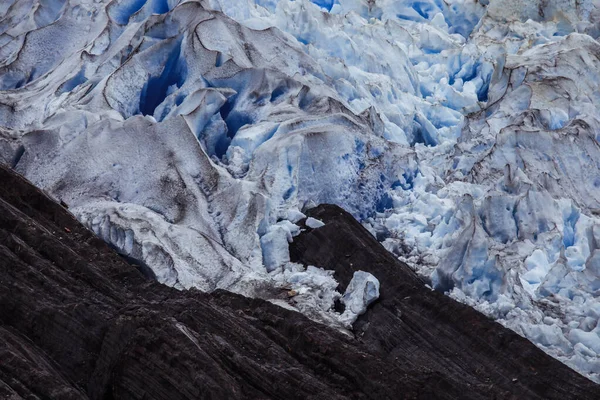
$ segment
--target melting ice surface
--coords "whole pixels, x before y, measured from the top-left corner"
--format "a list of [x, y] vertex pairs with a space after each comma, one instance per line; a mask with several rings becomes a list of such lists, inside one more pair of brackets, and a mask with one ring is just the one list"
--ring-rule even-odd
[[[595, 0], [313, 0], [214, 0], [192, 1], [166, 0], [8, 0], [0, 3], [0, 159], [67, 204], [76, 216], [116, 249], [151, 268], [159, 281], [179, 288], [228, 289], [297, 309], [320, 321], [344, 326], [350, 319], [333, 311], [333, 302], [342, 297], [327, 266], [304, 267], [289, 262], [288, 245], [300, 231], [301, 210], [320, 203], [335, 203], [350, 211], [393, 252], [441, 290], [491, 316], [583, 374], [600, 381], [600, 109], [600, 12]], [[376, 277], [362, 276], [345, 300], [359, 313], [375, 294]], [[308, 229], [319, 229], [320, 223], [310, 220]]]

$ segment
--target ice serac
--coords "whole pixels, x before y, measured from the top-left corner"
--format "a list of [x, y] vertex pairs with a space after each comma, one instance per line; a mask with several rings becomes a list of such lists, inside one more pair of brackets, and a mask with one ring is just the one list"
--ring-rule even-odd
[[340, 302], [344, 305], [345, 309], [340, 318], [342, 322], [351, 326], [355, 322], [358, 317], [366, 312], [369, 305], [378, 299], [380, 284], [376, 277], [367, 272], [361, 271], [356, 271], [346, 289], [344, 295], [340, 298]]
[[[357, 0], [311, 1], [139, 0], [61, 1], [32, 0], [0, 3], [0, 159], [67, 204], [82, 223], [162, 282], [178, 288], [224, 289], [273, 301], [339, 327], [338, 293], [328, 265], [298, 265], [291, 261], [289, 250], [300, 230], [325, 229], [303, 222], [305, 210], [322, 203], [338, 204], [357, 218], [390, 250], [436, 288], [480, 310], [536, 343], [545, 351], [599, 382], [600, 255], [600, 155], [599, 138], [600, 10], [595, 0], [478, 0]], [[296, 293], [285, 300], [278, 297], [283, 291]]]

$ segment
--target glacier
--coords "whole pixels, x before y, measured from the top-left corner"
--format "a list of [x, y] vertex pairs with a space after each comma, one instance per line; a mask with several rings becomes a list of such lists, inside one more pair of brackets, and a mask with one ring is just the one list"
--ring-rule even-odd
[[[146, 266], [160, 282], [182, 289], [227, 290], [266, 299], [342, 329], [355, 317], [336, 313], [333, 303], [344, 299], [326, 265], [304, 267], [289, 261], [288, 245], [302, 229], [319, 229], [319, 221], [304, 221], [303, 210], [321, 203], [334, 203], [348, 210], [390, 250], [427, 280], [432, 287], [470, 305], [527, 338], [554, 357], [600, 383], [600, 74], [600, 3], [595, 0], [295, 0], [10, 0], [0, 3], [0, 159], [63, 202], [79, 220], [123, 254]], [[366, 307], [380, 287], [376, 277], [361, 277], [364, 288], [371, 281], [369, 299], [345, 298]]]

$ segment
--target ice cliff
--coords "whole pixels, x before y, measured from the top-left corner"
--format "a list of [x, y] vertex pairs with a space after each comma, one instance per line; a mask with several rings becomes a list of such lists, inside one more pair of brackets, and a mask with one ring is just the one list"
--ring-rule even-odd
[[294, 292], [285, 304], [326, 322], [343, 324], [344, 318], [333, 310], [333, 302], [342, 296], [324, 264], [305, 269], [289, 261], [288, 244], [303, 229], [320, 229], [302, 224], [304, 209], [322, 203], [334, 203], [353, 213], [390, 250], [441, 290], [491, 316], [590, 378], [600, 382], [600, 109], [600, 7], [595, 0], [421, 0], [297, 0], [202, 0], [7, 0], [0, 5], [0, 158], [67, 205], [81, 221], [122, 253], [149, 267], [159, 281], [178, 288], [224, 289], [273, 300], [282, 289]]

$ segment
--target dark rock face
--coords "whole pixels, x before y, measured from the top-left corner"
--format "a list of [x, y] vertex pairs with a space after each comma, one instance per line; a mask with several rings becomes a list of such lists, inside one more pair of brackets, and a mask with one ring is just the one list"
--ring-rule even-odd
[[452, 300], [440, 293], [429, 290], [411, 269], [392, 255], [359, 223], [338, 206], [322, 205], [308, 211], [307, 215], [321, 220], [327, 224], [319, 229], [309, 230], [295, 239], [289, 252], [293, 261], [334, 269], [342, 293], [356, 270], [371, 272], [381, 282], [380, 297], [354, 325], [357, 338], [369, 353], [378, 355], [391, 364], [400, 360], [429, 379], [440, 391], [462, 398], [469, 396], [483, 398], [557, 398], [600, 398], [600, 388], [535, 347], [532, 343], [469, 307]]
[[113, 252], [106, 244], [85, 229], [65, 210], [12, 171], [0, 166], [0, 399], [102, 399], [369, 398], [448, 398], [600, 398], [600, 388], [541, 352], [531, 344], [475, 312], [439, 294], [428, 291], [411, 272], [380, 247], [360, 225], [340, 209], [323, 205], [310, 214], [326, 221], [327, 226], [301, 235], [293, 246], [295, 259], [335, 267], [341, 284], [346, 285], [353, 267], [371, 271], [382, 283], [382, 298], [356, 324], [360, 339], [354, 339], [275, 305], [225, 292], [208, 294], [193, 290], [183, 292], [157, 284]]

